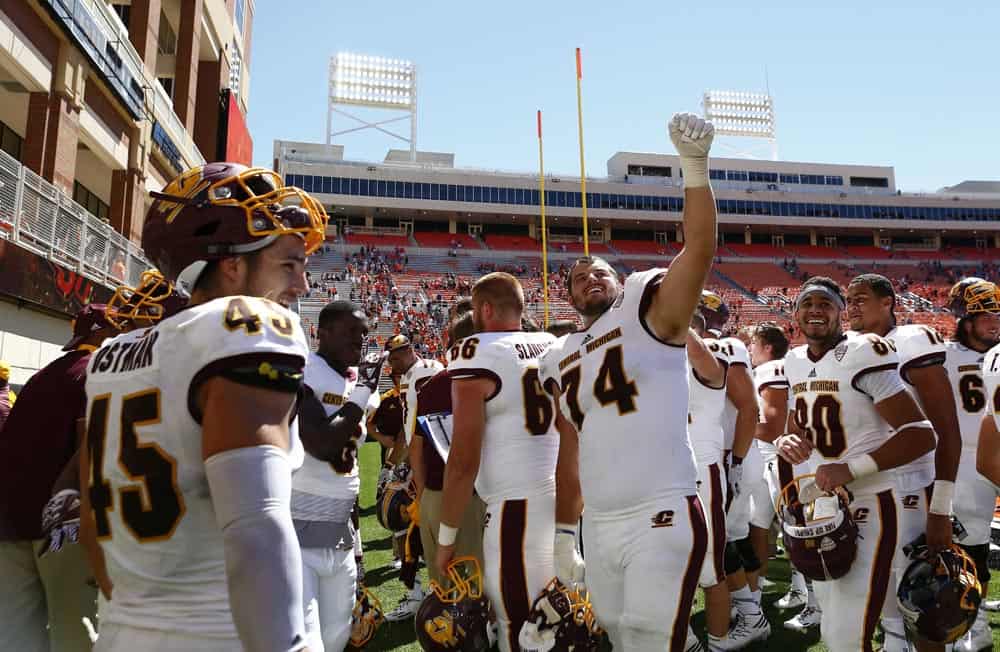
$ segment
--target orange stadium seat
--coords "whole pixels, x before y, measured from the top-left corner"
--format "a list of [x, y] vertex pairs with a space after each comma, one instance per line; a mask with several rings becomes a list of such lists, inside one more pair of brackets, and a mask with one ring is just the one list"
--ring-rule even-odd
[[408, 237], [402, 236], [381, 235], [367, 234], [349, 234], [344, 236], [344, 243], [351, 245], [358, 245], [373, 246], [382, 248], [387, 247], [406, 247], [413, 246]]
[[495, 234], [484, 235], [484, 241], [490, 249], [508, 250], [515, 251], [531, 251], [540, 250], [540, 244], [534, 239], [527, 236], [518, 236]]
[[748, 257], [769, 257], [778, 259], [782, 259], [791, 257], [787, 250], [768, 244], [748, 244], [728, 243], [724, 245], [720, 245], [720, 253], [723, 248], [730, 250], [733, 255]]
[[849, 257], [844, 249], [821, 246], [816, 246], [796, 244], [792, 244], [784, 247], [791, 255], [800, 258], [814, 258], [843, 259]]
[[482, 249], [480, 243], [474, 238], [467, 234], [455, 234], [440, 232], [424, 232], [416, 231], [413, 236], [419, 245], [423, 247], [450, 248], [454, 242], [460, 244], [462, 248], [469, 249]]
[[675, 253], [680, 250], [680, 243], [659, 243], [649, 240], [612, 240], [610, 243], [615, 250], [623, 254], [639, 254], [662, 255]]

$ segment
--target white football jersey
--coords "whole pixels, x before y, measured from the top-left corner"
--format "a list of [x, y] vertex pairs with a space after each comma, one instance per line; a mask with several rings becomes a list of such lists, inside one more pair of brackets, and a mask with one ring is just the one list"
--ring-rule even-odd
[[514, 331], [480, 333], [460, 341], [450, 350], [448, 372], [453, 379], [490, 378], [496, 383], [496, 389], [486, 402], [486, 421], [482, 444], [480, 468], [475, 483], [476, 490], [485, 502], [490, 503], [551, 493], [555, 491], [555, 467], [558, 453], [559, 437], [554, 424], [554, 408], [551, 397], [542, 389], [538, 373], [538, 359], [556, 339], [551, 334]]
[[[789, 386], [784, 367], [784, 359], [776, 359], [761, 364], [753, 369], [755, 389], [757, 397], [759, 418], [763, 421], [763, 399], [762, 392], [766, 389], [782, 389], [787, 390]], [[777, 455], [777, 449], [773, 444], [758, 439], [756, 443], [765, 463], [772, 461]], [[785, 431], [785, 424], [781, 424], [781, 432]]]
[[[875, 408], [876, 404], [906, 389], [898, 374], [898, 358], [890, 343], [875, 334], [847, 334], [818, 360], [812, 360], [807, 344], [792, 349], [785, 358], [785, 370], [793, 400], [793, 419], [797, 426], [816, 445], [809, 464], [814, 469], [823, 463], [844, 462], [875, 450], [890, 438], [890, 428]], [[893, 487], [895, 476], [892, 472], [879, 472], [848, 485], [856, 495], [877, 493]]]
[[[306, 453], [302, 466], [293, 476], [292, 514], [295, 519], [344, 522], [349, 517], [360, 489], [359, 465], [355, 454], [353, 469], [347, 473], [338, 473], [331, 463], [317, 459]], [[305, 370], [304, 384], [310, 387], [321, 403], [328, 417], [339, 411], [347, 401], [357, 382], [356, 367], [348, 368], [348, 378], [344, 377], [317, 353], [313, 352], [309, 356]], [[360, 448], [366, 438], [366, 416], [380, 404], [380, 395], [373, 391], [366, 405], [366, 415], [361, 419], [355, 434], [356, 445]]]
[[[705, 382], [689, 363], [688, 367], [690, 391], [688, 417], [688, 430], [693, 450], [699, 467], [706, 467], [713, 463], [721, 463], [723, 459], [724, 436], [722, 422], [723, 412], [725, 407], [726, 387], [724, 381], [721, 387], [712, 387]], [[711, 338], [705, 338], [704, 343], [724, 368], [728, 367], [729, 359], [719, 341]]]
[[309, 350], [298, 316], [272, 301], [250, 297], [226, 297], [188, 308], [150, 328], [129, 332], [107, 341], [92, 356], [87, 375], [89, 472], [90, 499], [115, 598], [104, 611], [103, 622], [154, 630], [184, 631], [203, 637], [234, 640], [237, 636], [230, 612], [222, 533], [217, 524], [202, 456], [202, 430], [196, 392], [202, 381], [235, 366], [255, 368], [261, 376], [274, 379], [281, 373], [299, 378]]
[[544, 385], [554, 381], [561, 390], [560, 407], [564, 416], [577, 427], [580, 444], [580, 477], [583, 497], [589, 513], [619, 514], [662, 497], [696, 494], [696, 464], [687, 429], [689, 394], [686, 346], [665, 343], [653, 334], [642, 318], [665, 270], [654, 269], [629, 275], [616, 302], [587, 329], [564, 337], [541, 360]]
[[417, 394], [424, 383], [436, 374], [445, 368], [441, 363], [433, 359], [419, 359], [402, 375], [399, 385], [400, 402], [403, 408], [403, 418], [405, 441], [409, 445], [416, 425], [417, 411]]
[[962, 454], [974, 460], [977, 447], [982, 417], [989, 401], [989, 395], [984, 384], [983, 368], [987, 355], [970, 349], [958, 342], [951, 340], [946, 343], [947, 357], [945, 364], [955, 399], [958, 418], [962, 439]]
[[[728, 356], [730, 365], [729, 373], [750, 373], [752, 378], [752, 368], [749, 353], [742, 341], [734, 337], [720, 339], [720, 344]], [[735, 405], [727, 398], [725, 402], [723, 420], [722, 420], [725, 438], [724, 443], [726, 450], [731, 450], [733, 446], [738, 411]]]
[[988, 352], [983, 363], [982, 370], [988, 403], [988, 407], [998, 428], [1000, 428], [1000, 344]]
[[[883, 338], [895, 345], [900, 366], [900, 375], [917, 404], [923, 409], [923, 404], [908, 375], [910, 370], [946, 362], [947, 354], [944, 340], [933, 328], [922, 325], [899, 325], [892, 330]], [[935, 453], [933, 450], [910, 463], [895, 469], [900, 478], [900, 488], [906, 493], [912, 493], [930, 485], [935, 477]]]

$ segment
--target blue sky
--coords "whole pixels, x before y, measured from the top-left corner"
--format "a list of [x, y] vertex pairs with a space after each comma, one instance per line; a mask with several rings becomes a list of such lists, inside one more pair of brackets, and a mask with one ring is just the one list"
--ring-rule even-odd
[[[273, 139], [323, 141], [328, 57], [341, 50], [413, 60], [419, 71], [418, 147], [422, 150], [454, 152], [458, 166], [519, 170], [537, 170], [536, 108], [544, 111], [546, 170], [570, 174], [578, 171], [574, 47], [583, 48], [585, 145], [588, 176], [605, 176], [607, 159], [616, 151], [671, 152], [664, 125], [674, 111], [698, 111], [702, 91], [712, 89], [763, 91], [766, 64], [775, 105], [781, 160], [895, 165], [898, 186], [907, 191], [932, 190], [967, 179], [1000, 179], [1000, 91], [996, 29], [1000, 22], [1000, 4], [989, 0], [943, 2], [871, 0], [777, 2], [611, 1], [569, 3], [514, 0], [495, 2], [300, 0], [257, 0], [253, 35], [249, 121], [257, 164], [270, 165]], [[371, 132], [343, 137], [346, 158], [381, 161], [389, 147], [406, 146]]]

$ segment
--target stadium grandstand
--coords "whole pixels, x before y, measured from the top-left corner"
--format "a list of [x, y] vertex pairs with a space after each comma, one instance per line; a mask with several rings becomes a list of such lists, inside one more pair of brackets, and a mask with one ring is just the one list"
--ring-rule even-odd
[[[859, 273], [876, 271], [893, 279], [900, 294], [900, 323], [927, 323], [950, 335], [955, 321], [944, 307], [948, 286], [966, 274], [996, 279], [1000, 260], [1000, 193], [993, 185], [968, 181], [935, 193], [906, 193], [896, 188], [894, 169], [886, 167], [713, 158], [711, 172], [719, 213], [719, 247], [708, 286], [721, 294], [733, 309], [730, 329], [768, 319], [783, 324], [797, 340], [789, 315], [791, 299], [804, 278], [823, 273], [844, 284]], [[454, 156], [419, 152], [414, 163], [390, 154], [381, 164], [347, 160], [342, 146], [275, 141], [274, 166], [289, 184], [300, 186], [321, 200], [331, 215], [327, 246], [310, 264], [312, 294], [302, 300], [301, 312], [309, 331], [322, 304], [334, 295], [363, 302], [378, 324], [376, 335], [382, 340], [400, 331], [414, 337], [426, 355], [442, 354], [440, 338], [447, 300], [466, 291], [478, 275], [493, 270], [509, 271], [522, 279], [530, 312], [542, 322], [540, 198], [537, 175], [453, 167]], [[619, 151], [608, 160], [606, 178], [587, 178], [590, 253], [605, 257], [622, 273], [666, 263], [684, 244], [680, 226], [684, 195], [677, 156]], [[564, 272], [584, 250], [579, 178], [546, 175], [550, 318], [576, 319], [564, 291]]]

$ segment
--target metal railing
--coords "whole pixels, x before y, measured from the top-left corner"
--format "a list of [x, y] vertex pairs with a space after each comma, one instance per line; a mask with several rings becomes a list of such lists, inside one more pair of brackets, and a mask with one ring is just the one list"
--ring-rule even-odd
[[44, 0], [55, 9], [57, 16], [69, 25], [82, 50], [97, 61], [96, 65], [103, 73], [121, 81], [121, 91], [126, 94], [129, 108], [149, 117], [162, 126], [183, 157], [182, 168], [205, 164], [205, 159], [187, 130], [174, 111], [172, 101], [155, 77], [155, 71], [148, 70], [129, 39], [128, 31], [110, 5], [103, 0]]
[[152, 267], [139, 247], [94, 216], [50, 183], [4, 152], [0, 150], [0, 237], [13, 242], [109, 288], [114, 288], [123, 284], [136, 285], [142, 272]]

